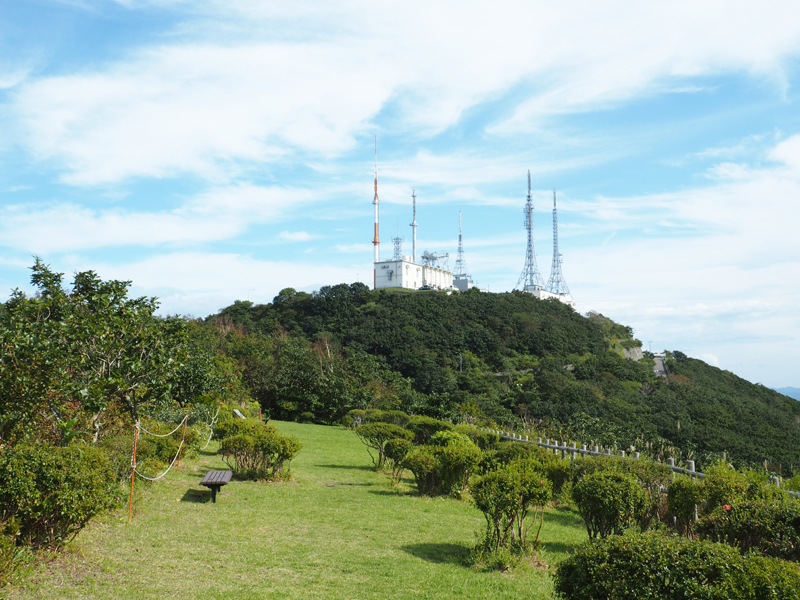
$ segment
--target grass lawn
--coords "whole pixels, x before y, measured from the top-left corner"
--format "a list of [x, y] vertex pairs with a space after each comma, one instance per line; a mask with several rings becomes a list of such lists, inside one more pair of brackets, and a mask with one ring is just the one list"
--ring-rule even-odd
[[[510, 574], [475, 571], [464, 564], [477, 531], [483, 527], [483, 516], [471, 503], [442, 498], [418, 498], [411, 480], [394, 489], [385, 475], [375, 473], [365, 447], [352, 432], [330, 427], [273, 422], [281, 432], [297, 436], [304, 446], [292, 466], [292, 482], [271, 484], [232, 481], [218, 496], [216, 504], [210, 503], [210, 493], [197, 484], [208, 469], [228, 468], [213, 452], [215, 443], [162, 480], [138, 492], [132, 523], [127, 524], [127, 507], [92, 523], [57, 559], [27, 576], [23, 584], [2, 590], [11, 598], [90, 598], [95, 599], [190, 598], [194, 599], [307, 598], [356, 599], [416, 598], [469, 599], [552, 598], [551, 576], [545, 568], [523, 565]], [[582, 521], [570, 511], [549, 510], [542, 533], [544, 547], [539, 557], [551, 565], [587, 538]]]

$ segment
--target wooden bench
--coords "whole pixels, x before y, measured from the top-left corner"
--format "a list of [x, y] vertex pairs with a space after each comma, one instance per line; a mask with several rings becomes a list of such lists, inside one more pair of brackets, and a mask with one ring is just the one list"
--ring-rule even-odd
[[229, 483], [232, 477], [232, 471], [208, 471], [200, 483], [200, 485], [208, 487], [211, 489], [212, 497], [212, 502], [216, 503], [216, 495], [221, 487]]

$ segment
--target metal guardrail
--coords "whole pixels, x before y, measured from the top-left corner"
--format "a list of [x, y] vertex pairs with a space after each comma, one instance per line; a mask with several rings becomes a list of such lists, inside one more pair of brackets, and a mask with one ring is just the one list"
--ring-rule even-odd
[[[496, 434], [502, 439], [518, 442], [532, 444], [561, 453], [561, 458], [566, 460], [568, 453], [572, 460], [578, 455], [618, 457], [639, 460], [640, 452], [627, 453], [621, 450], [619, 454], [612, 453], [611, 449], [601, 452], [599, 446], [595, 445], [590, 449], [583, 443], [579, 449], [574, 441], [568, 447], [566, 442], [551, 441], [548, 437], [544, 442], [541, 437], [536, 441], [530, 440], [528, 436], [524, 436], [510, 432], [505, 432], [497, 430], [485, 429]], [[674, 458], [668, 458], [666, 463], [673, 472], [688, 475], [694, 478], [704, 479], [706, 475], [695, 470], [695, 461], [687, 460], [687, 468], [676, 466]], [[783, 490], [793, 498], [800, 499], [800, 492], [788, 490]], [[774, 476], [769, 482], [780, 489], [780, 480]]]

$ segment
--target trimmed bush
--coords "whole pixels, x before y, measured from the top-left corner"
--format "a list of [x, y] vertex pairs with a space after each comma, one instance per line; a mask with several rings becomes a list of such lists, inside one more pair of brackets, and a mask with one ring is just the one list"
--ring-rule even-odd
[[466, 489], [471, 476], [479, 466], [481, 457], [481, 450], [466, 436], [453, 431], [439, 431], [431, 437], [431, 445], [438, 449], [434, 451], [437, 461], [436, 467], [437, 485], [440, 493], [460, 496]]
[[743, 473], [737, 471], [721, 462], [706, 469], [706, 476], [702, 483], [704, 503], [704, 513], [709, 513], [722, 506], [734, 504], [746, 498], [747, 493], [750, 488], [750, 483]]
[[430, 446], [418, 446], [409, 452], [402, 462], [402, 466], [413, 473], [417, 486], [419, 495], [436, 495], [438, 492], [438, 478], [436, 470], [437, 464], [437, 458], [434, 454], [436, 447]]
[[[380, 422], [369, 423], [356, 427], [355, 431], [360, 439], [367, 447], [371, 458], [376, 468], [381, 468], [385, 462], [385, 445], [389, 440], [396, 439], [402, 439], [409, 440], [414, 436], [411, 432], [396, 425]], [[377, 454], [374, 457], [372, 450]]]
[[394, 482], [398, 482], [404, 469], [403, 462], [405, 458], [414, 447], [412, 442], [407, 439], [394, 438], [387, 441], [384, 446], [384, 453], [387, 463], [392, 470], [392, 478]]
[[466, 435], [483, 451], [494, 448], [499, 442], [500, 438], [498, 434], [488, 431], [482, 430], [472, 425], [465, 424], [461, 424], [454, 427], [454, 431]]
[[724, 543], [737, 547], [743, 554], [754, 549], [765, 555], [800, 562], [800, 503], [787, 499], [780, 503], [769, 503], [762, 500], [746, 501], [720, 507], [704, 517], [696, 526], [701, 538]]
[[744, 557], [727, 545], [650, 533], [619, 536], [588, 542], [558, 566], [555, 576], [555, 588], [558, 595], [567, 600], [680, 600], [691, 598], [699, 600], [767, 600], [800, 600], [800, 569], [797, 565], [777, 559], [752, 556]]
[[635, 479], [627, 475], [616, 472], [597, 472], [586, 475], [573, 486], [572, 495], [585, 522], [590, 539], [604, 538], [612, 534], [620, 534], [635, 521], [639, 519], [647, 507], [647, 494]]
[[573, 484], [590, 473], [603, 472], [620, 472], [635, 478], [647, 493], [648, 499], [647, 508], [636, 518], [642, 531], [648, 529], [652, 523], [662, 516], [662, 507], [664, 503], [664, 491], [671, 483], [673, 478], [672, 471], [667, 465], [648, 460], [636, 460], [628, 458], [614, 457], [593, 457], [589, 456], [573, 461], [570, 470], [570, 476]]
[[[486, 528], [483, 538], [476, 549], [476, 559], [481, 560], [484, 553], [494, 554], [503, 548], [519, 553], [536, 547], [543, 522], [544, 508], [549, 502], [552, 495], [552, 485], [537, 468], [538, 464], [528, 460], [521, 460], [488, 474], [474, 482], [470, 488], [474, 504], [484, 513]], [[533, 507], [539, 510], [539, 523], [535, 539], [529, 544], [527, 537], [530, 524], [525, 522], [529, 511]]]
[[695, 521], [697, 506], [701, 503], [703, 495], [703, 485], [688, 477], [677, 477], [669, 487], [667, 495], [668, 511], [676, 520], [676, 529], [680, 534], [690, 538], [694, 538]]
[[471, 476], [477, 469], [481, 460], [481, 450], [465, 436], [452, 431], [443, 431], [435, 434], [431, 439], [431, 445], [419, 446], [409, 452], [401, 465], [414, 474], [420, 495], [432, 495], [451, 494], [458, 497], [465, 491]]
[[291, 478], [290, 463], [302, 446], [295, 437], [282, 435], [273, 427], [257, 421], [249, 420], [239, 420], [236, 433], [222, 440], [218, 452], [237, 478], [256, 480], [285, 480]]
[[414, 436], [413, 440], [416, 445], [424, 445], [429, 444], [432, 436], [439, 431], [453, 430], [453, 426], [451, 423], [424, 416], [415, 416], [406, 424], [405, 428], [412, 432]]
[[111, 507], [120, 491], [115, 469], [103, 451], [95, 446], [75, 445], [64, 447], [53, 447], [42, 445], [18, 445], [0, 452], [0, 517], [5, 521], [14, 521], [19, 528], [18, 541], [34, 547], [59, 547], [71, 539], [96, 515]]

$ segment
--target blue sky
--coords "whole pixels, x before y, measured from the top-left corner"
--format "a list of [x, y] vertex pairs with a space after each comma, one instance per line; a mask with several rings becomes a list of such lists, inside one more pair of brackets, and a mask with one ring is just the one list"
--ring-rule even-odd
[[0, 0], [0, 289], [27, 288], [33, 254], [66, 274], [93, 268], [104, 278], [132, 280], [135, 294], [159, 296], [164, 312], [206, 316], [240, 298], [267, 303], [285, 286], [308, 291], [339, 282], [371, 281], [373, 138], [378, 135], [382, 257], [391, 256], [391, 238], [400, 233], [410, 254], [411, 190], [418, 190], [418, 249], [455, 254], [461, 210], [467, 265], [479, 286], [497, 293], [515, 288], [526, 255], [523, 221], [527, 169], [533, 174], [536, 258], [545, 281], [551, 268], [551, 189], [557, 188], [563, 272], [580, 312], [595, 310], [632, 327], [647, 349], [677, 349], [770, 387], [800, 386], [798, 340], [800, 329], [800, 99], [800, 22], [793, 2], [458, 2], [293, 2], [249, 0]]

